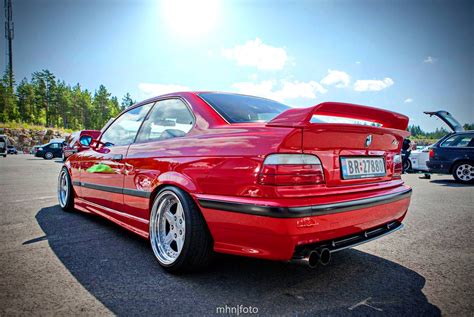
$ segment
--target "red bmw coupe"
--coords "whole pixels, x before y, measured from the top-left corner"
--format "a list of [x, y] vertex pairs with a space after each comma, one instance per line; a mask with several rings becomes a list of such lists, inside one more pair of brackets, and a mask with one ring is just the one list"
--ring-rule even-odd
[[152, 98], [128, 108], [104, 128], [100, 136], [92, 141], [90, 149], [78, 153], [66, 161], [59, 175], [58, 194], [60, 206], [65, 210], [75, 209], [100, 215], [150, 240], [153, 252], [161, 266], [172, 272], [191, 270], [206, 265], [214, 252], [284, 261], [290, 260], [307, 263], [310, 267], [329, 263], [332, 253], [375, 239], [400, 229], [410, 202], [411, 189], [401, 181], [402, 164], [400, 154], [401, 144], [407, 133], [408, 118], [401, 114], [370, 107], [344, 103], [326, 102], [307, 108], [292, 108], [272, 100], [244, 95], [212, 92], [182, 92]]

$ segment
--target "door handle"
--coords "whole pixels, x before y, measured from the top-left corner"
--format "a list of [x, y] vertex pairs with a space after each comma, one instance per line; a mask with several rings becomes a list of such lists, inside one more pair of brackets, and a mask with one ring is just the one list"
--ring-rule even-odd
[[121, 154], [115, 154], [112, 156], [112, 160], [115, 161], [119, 161], [123, 159], [123, 155]]

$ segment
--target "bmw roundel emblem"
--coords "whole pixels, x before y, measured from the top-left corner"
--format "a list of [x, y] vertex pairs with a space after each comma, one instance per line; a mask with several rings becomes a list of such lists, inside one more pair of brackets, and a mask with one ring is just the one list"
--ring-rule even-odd
[[372, 135], [368, 135], [366, 138], [365, 143], [365, 147], [369, 147], [372, 142]]

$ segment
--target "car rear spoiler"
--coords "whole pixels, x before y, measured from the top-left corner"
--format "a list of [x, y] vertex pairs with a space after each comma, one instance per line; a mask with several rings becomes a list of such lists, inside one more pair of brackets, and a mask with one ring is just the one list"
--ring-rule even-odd
[[409, 119], [407, 116], [394, 112], [372, 107], [346, 103], [330, 102], [325, 102], [314, 106], [306, 108], [292, 108], [282, 113], [266, 124], [269, 126], [299, 127], [307, 127], [312, 125], [311, 120], [314, 115], [321, 115], [330, 116], [375, 122], [381, 124], [383, 128], [396, 129], [406, 131], [408, 125]]

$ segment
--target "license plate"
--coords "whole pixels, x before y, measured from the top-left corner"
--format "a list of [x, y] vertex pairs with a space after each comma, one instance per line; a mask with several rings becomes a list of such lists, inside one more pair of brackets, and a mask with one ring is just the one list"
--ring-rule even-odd
[[384, 159], [381, 157], [341, 157], [342, 179], [348, 179], [363, 178], [385, 176], [386, 172]]

